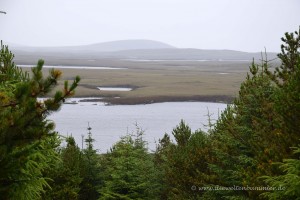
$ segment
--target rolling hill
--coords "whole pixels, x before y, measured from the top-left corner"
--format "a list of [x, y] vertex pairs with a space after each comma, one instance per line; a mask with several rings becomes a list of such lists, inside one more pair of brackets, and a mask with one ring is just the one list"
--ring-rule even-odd
[[[92, 44], [90, 45], [61, 47], [32, 47], [13, 45], [10, 47], [17, 57], [30, 56], [37, 56], [42, 58], [51, 56], [52, 57], [69, 58], [67, 59], [77, 58], [102, 59], [106, 58], [113, 59], [142, 60], [210, 60], [214, 61], [231, 60], [247, 60], [251, 61], [253, 58], [257, 60], [261, 58], [261, 52], [252, 53], [230, 50], [211, 50], [201, 49], [181, 48], [177, 48], [168, 44], [151, 40], [119, 40], [121, 41], [116, 41]], [[276, 53], [268, 52], [268, 59], [272, 59], [277, 57]]]

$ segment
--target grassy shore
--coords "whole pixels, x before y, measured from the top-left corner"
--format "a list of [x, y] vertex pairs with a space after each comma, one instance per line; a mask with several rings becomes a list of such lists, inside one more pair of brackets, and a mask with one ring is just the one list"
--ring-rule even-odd
[[[110, 59], [90, 60], [79, 59], [66, 60], [49, 58], [45, 64], [50, 65], [87, 66], [122, 68], [124, 69], [62, 69], [63, 75], [58, 87], [62, 87], [63, 80], [70, 80], [78, 74], [82, 79], [76, 91], [75, 97], [104, 97], [107, 102], [114, 104], [137, 104], [172, 101], [198, 101], [221, 102], [230, 102], [237, 94], [241, 83], [245, 78], [251, 63], [246, 61], [152, 61], [148, 62], [142, 61], [114, 60]], [[134, 90], [125, 92], [115, 91], [101, 91], [96, 87], [130, 87]], [[23, 64], [29, 64], [33, 61], [29, 60], [17, 61]]]

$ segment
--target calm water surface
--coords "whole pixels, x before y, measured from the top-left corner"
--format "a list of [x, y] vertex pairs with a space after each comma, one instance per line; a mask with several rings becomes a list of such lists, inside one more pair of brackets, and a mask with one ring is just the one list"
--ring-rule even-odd
[[[205, 129], [204, 125], [208, 123], [208, 119], [207, 115], [209, 111], [213, 119], [217, 119], [218, 115], [226, 108], [226, 104], [216, 103], [190, 102], [183, 102], [161, 103], [142, 105], [124, 105], [106, 106], [102, 103], [86, 102], [80, 102], [77, 104], [67, 104], [63, 105], [61, 110], [49, 116], [49, 118], [55, 122], [57, 131], [62, 135], [72, 135], [76, 140], [80, 148], [82, 145], [82, 135], [86, 135], [88, 122], [92, 129], [91, 131], [95, 140], [95, 148], [99, 150], [99, 152], [105, 152], [116, 142], [120, 139], [120, 136], [135, 132], [136, 128], [135, 124], [136, 124], [145, 131], [145, 138], [148, 142], [149, 149], [154, 151], [156, 142], [166, 133], [171, 134], [172, 129], [176, 127], [182, 118], [193, 130], [200, 129]], [[71, 99], [70, 101], [78, 101], [80, 99]]]

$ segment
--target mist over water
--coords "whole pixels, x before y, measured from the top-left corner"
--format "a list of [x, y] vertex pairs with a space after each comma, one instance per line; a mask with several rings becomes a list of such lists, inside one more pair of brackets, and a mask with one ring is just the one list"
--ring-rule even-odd
[[88, 123], [92, 129], [91, 131], [95, 140], [95, 149], [98, 149], [100, 153], [105, 153], [116, 142], [123, 136], [128, 133], [132, 133], [136, 131], [136, 124], [143, 130], [145, 131], [145, 140], [148, 142], [149, 150], [155, 150], [155, 141], [157, 142], [166, 133], [171, 135], [172, 129], [176, 127], [182, 118], [190, 127], [193, 131], [199, 129], [205, 130], [207, 128], [203, 125], [208, 124], [208, 110], [211, 115], [212, 113], [211, 119], [216, 120], [221, 113], [226, 108], [226, 104], [218, 103], [188, 102], [183, 102], [161, 103], [142, 105], [123, 105], [105, 106], [104, 103], [86, 102], [80, 102], [77, 104], [67, 104], [63, 105], [61, 110], [49, 116], [49, 119], [53, 120], [56, 125], [56, 130], [63, 136], [72, 135], [81, 149], [82, 145], [82, 135], [86, 136]]

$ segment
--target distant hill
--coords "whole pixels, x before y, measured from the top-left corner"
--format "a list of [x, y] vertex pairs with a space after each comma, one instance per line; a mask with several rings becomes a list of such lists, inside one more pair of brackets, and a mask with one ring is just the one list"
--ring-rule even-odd
[[112, 51], [134, 50], [147, 49], [169, 49], [176, 48], [172, 46], [165, 43], [160, 42], [151, 40], [120, 40], [118, 41], [114, 41], [102, 43], [95, 44], [84, 46], [83, 47], [90, 50], [111, 52]]
[[[12, 45], [11, 48], [17, 57], [32, 56], [38, 56], [42, 58], [50, 57], [68, 58], [72, 59], [77, 58], [102, 59], [103, 58], [137, 60], [219, 60], [244, 60], [261, 59], [261, 52], [252, 53], [230, 50], [211, 50], [199, 49], [177, 48], [165, 43], [149, 40], [119, 40], [121, 41], [116, 41], [79, 46], [57, 47], [31, 47]], [[277, 53], [268, 52], [268, 59], [272, 59], [277, 57]]]
[[80, 52], [85, 53], [82, 51], [95, 52], [110, 52], [119, 51], [130, 50], [151, 49], [165, 49], [176, 48], [172, 46], [162, 42], [150, 40], [117, 40], [119, 41], [115, 41], [99, 43], [87, 45], [77, 46], [53, 47], [36, 47], [22, 46], [12, 45], [13, 48], [19, 50], [33, 52], [59, 52], [68, 53], [66, 52], [75, 53]]

